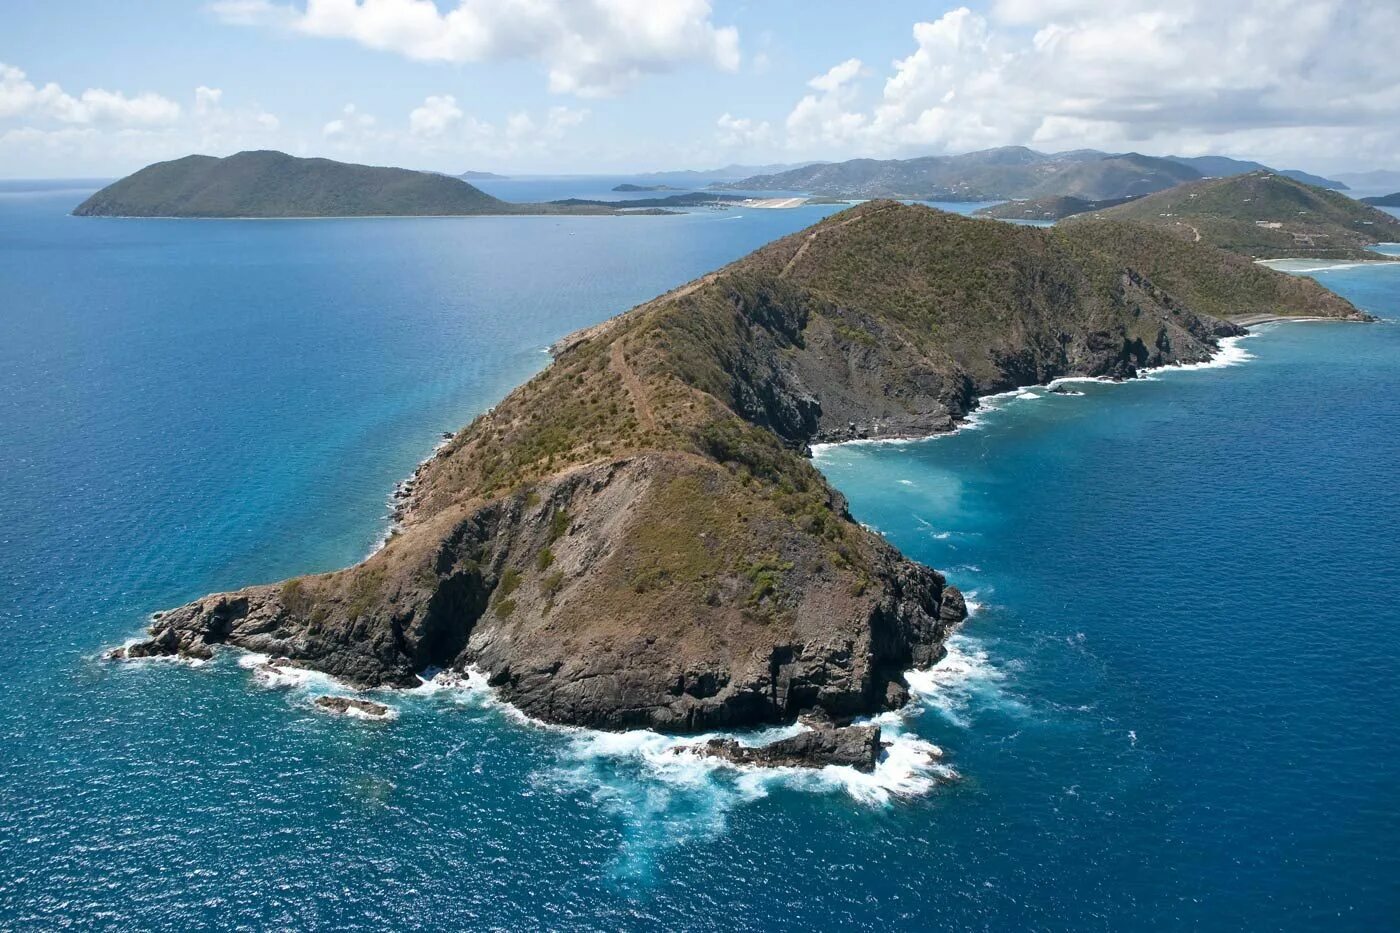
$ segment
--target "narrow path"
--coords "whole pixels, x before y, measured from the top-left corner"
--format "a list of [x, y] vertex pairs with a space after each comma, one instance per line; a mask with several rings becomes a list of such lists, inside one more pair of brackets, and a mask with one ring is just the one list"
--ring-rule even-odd
[[820, 233], [814, 232], [807, 236], [803, 243], [786, 264], [779, 274], [780, 279], [786, 278]]
[[823, 233], [829, 230], [838, 229], [863, 220], [871, 216], [890, 209], [889, 207], [882, 207], [864, 214], [844, 220], [832, 227], [822, 228], [815, 231], [808, 235], [802, 244], [785, 265], [777, 278], [785, 279], [807, 251], [814, 241]]
[[621, 340], [615, 340], [610, 349], [610, 368], [621, 378], [631, 398], [639, 419], [646, 430], [655, 431], [656, 423], [644, 386], [626, 359]]
[[717, 273], [709, 273], [689, 283], [663, 295], [649, 303], [659, 303], [663, 301], [672, 301], [687, 296], [703, 286], [712, 283], [717, 277]]

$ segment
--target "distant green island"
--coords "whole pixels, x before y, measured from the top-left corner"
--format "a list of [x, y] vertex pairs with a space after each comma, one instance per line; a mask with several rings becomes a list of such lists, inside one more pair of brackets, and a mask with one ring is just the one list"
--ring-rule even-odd
[[617, 201], [572, 198], [549, 202], [555, 205], [581, 208], [594, 207], [626, 211], [642, 208], [667, 209], [736, 204], [748, 200], [747, 196], [712, 192], [687, 192], [678, 194], [655, 198], [640, 198]]
[[615, 192], [645, 192], [674, 191], [683, 190], [667, 184], [641, 185], [631, 183], [623, 183], [613, 187], [611, 190]]
[[1400, 207], [1400, 192], [1388, 194], [1389, 195], [1361, 198], [1362, 202], [1371, 205], [1381, 207]]
[[1070, 217], [1066, 222], [1073, 225], [1095, 219], [1127, 221], [1165, 229], [1194, 242], [1201, 242], [1257, 259], [1314, 258], [1353, 260], [1384, 260], [1383, 256], [1371, 249], [1375, 244], [1400, 240], [1400, 220], [1370, 205], [1334, 191], [1310, 185], [1274, 172], [1260, 171], [1239, 176], [1188, 183], [1113, 207]]
[[[616, 205], [603, 202], [511, 203], [491, 196], [461, 179], [437, 173], [344, 163], [321, 158], [301, 158], [274, 151], [247, 151], [223, 158], [194, 155], [171, 161], [153, 164], [98, 191], [73, 211], [78, 216], [206, 218], [311, 218], [318, 217], [621, 214]], [[635, 214], [644, 205], [629, 204]]]
[[507, 176], [485, 171], [465, 171], [455, 177], [466, 180], [504, 180], [508, 178]]

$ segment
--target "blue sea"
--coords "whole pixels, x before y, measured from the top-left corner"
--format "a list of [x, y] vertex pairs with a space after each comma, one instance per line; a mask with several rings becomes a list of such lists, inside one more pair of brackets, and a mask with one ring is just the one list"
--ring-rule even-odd
[[1400, 268], [1306, 265], [1307, 273], [1390, 323], [1266, 325], [1234, 348], [1231, 365], [1162, 372], [1134, 384], [1068, 383], [1069, 397], [1033, 390], [994, 399], [968, 430], [923, 442], [826, 447], [816, 458], [861, 519], [971, 593], [976, 609], [941, 665], [916, 677], [920, 702], [888, 727], [897, 742], [878, 775], [736, 773], [665, 754], [665, 738], [546, 729], [521, 722], [480, 688], [388, 696], [397, 718], [382, 724], [323, 716], [309, 706], [324, 683], [267, 684], [228, 653], [209, 665], [101, 663], [98, 653], [139, 633], [149, 613], [221, 589], [346, 565], [369, 553], [386, 529], [389, 491], [438, 441], [545, 364], [550, 341], [696, 276], [836, 209], [702, 211], [670, 217], [217, 221], [99, 220], [66, 216], [86, 192], [32, 187], [0, 193], [0, 839], [0, 929], [1055, 929], [1394, 929], [1400, 912], [1400, 491]]

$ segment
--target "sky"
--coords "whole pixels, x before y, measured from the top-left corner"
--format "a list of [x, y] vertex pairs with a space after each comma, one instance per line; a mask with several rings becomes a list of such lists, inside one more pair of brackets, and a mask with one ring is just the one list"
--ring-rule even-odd
[[0, 0], [0, 178], [112, 177], [191, 152], [219, 155], [254, 148], [443, 171], [493, 171], [505, 174], [620, 173], [763, 163], [938, 155], [1024, 144], [1045, 151], [1085, 148], [1177, 155], [1221, 154], [1321, 172], [1400, 168], [1400, 0], [980, 0], [964, 4], [905, 0]]

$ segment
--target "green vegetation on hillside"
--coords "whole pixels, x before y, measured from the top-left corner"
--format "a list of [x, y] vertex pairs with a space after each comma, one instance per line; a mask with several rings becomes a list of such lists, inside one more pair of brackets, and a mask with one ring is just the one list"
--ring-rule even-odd
[[1367, 248], [1379, 242], [1400, 240], [1400, 219], [1337, 192], [1322, 189], [1270, 172], [1257, 172], [1228, 178], [1206, 180], [1163, 191], [1117, 207], [1072, 218], [1066, 224], [1084, 223], [1096, 219], [1122, 220], [1162, 228], [1191, 241], [1209, 244], [1257, 259], [1297, 257], [1344, 259], [1382, 259], [1381, 255]]
[[1135, 198], [1121, 198], [1097, 201], [1087, 200], [1080, 198], [1061, 196], [1010, 201], [975, 211], [975, 216], [1007, 220], [1044, 221], [1057, 221], [1074, 215], [1116, 206], [1131, 201]]
[[73, 212], [80, 216], [278, 218], [360, 216], [430, 216], [504, 214], [615, 213], [610, 207], [589, 205], [514, 204], [496, 199], [460, 179], [435, 173], [343, 163], [319, 158], [304, 159], [273, 151], [249, 151], [223, 158], [195, 155], [151, 165], [108, 186], [90, 197]]

